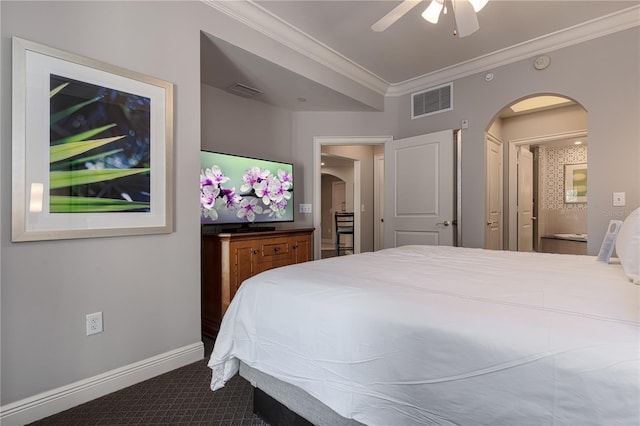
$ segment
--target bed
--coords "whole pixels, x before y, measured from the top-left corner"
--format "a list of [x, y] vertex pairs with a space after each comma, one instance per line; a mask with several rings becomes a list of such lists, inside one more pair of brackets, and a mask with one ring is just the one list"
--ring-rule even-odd
[[438, 246], [405, 246], [397, 248], [310, 262], [266, 271], [244, 282], [226, 312], [208, 365], [212, 370], [211, 389], [219, 389], [242, 368], [243, 375], [259, 388], [272, 387], [275, 398], [296, 411], [297, 401], [282, 401], [304, 397], [324, 411], [316, 417], [303, 407], [303, 416], [315, 424], [419, 425], [640, 425], [640, 286], [632, 284], [621, 265], [598, 262], [591, 256], [525, 253]]

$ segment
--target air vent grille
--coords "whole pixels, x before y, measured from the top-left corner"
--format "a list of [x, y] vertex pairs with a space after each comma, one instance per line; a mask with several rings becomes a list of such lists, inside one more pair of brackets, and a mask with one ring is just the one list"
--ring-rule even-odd
[[422, 117], [441, 112], [448, 111], [453, 109], [452, 94], [452, 89], [453, 83], [449, 83], [441, 86], [412, 94], [412, 119]]
[[251, 87], [245, 84], [239, 83], [235, 83], [228, 87], [227, 86], [227, 91], [236, 95], [247, 98], [251, 98], [258, 95], [263, 93], [261, 90]]

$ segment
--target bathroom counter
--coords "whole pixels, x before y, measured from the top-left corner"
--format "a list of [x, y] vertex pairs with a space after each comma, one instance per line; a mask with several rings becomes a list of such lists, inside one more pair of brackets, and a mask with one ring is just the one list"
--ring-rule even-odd
[[553, 234], [553, 235], [542, 236], [540, 251], [546, 253], [572, 254], [583, 255], [587, 255], [587, 234]]

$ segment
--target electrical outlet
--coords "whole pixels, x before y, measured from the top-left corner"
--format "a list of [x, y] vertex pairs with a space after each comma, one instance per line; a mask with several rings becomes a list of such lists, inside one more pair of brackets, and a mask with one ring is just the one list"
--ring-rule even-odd
[[102, 312], [97, 312], [90, 314], [86, 315], [86, 336], [103, 332], [103, 317]]
[[613, 206], [625, 206], [626, 203], [625, 198], [626, 193], [624, 192], [614, 192], [613, 195]]

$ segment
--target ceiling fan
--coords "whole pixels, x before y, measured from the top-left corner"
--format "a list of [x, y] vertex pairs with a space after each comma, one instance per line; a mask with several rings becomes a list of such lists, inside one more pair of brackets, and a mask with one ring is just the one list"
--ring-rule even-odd
[[[456, 30], [455, 28], [454, 35], [461, 37], [465, 37], [470, 35], [479, 29], [479, 25], [476, 15], [486, 4], [490, 0], [431, 0], [431, 2], [422, 14], [423, 18], [432, 23], [437, 23], [441, 12], [447, 13], [447, 8], [445, 2], [450, 2], [454, 13]], [[373, 31], [380, 32], [385, 30], [417, 5], [423, 0], [404, 0], [397, 6], [378, 21], [371, 27]]]

